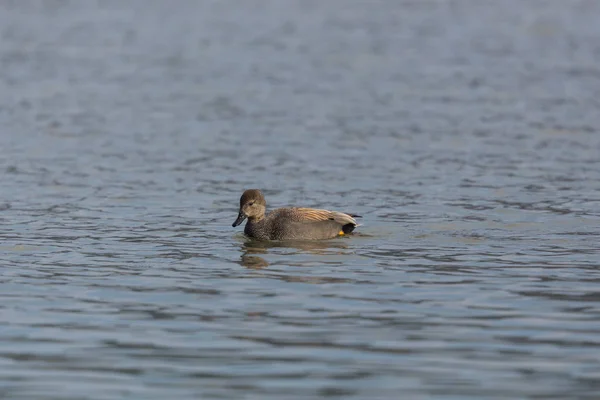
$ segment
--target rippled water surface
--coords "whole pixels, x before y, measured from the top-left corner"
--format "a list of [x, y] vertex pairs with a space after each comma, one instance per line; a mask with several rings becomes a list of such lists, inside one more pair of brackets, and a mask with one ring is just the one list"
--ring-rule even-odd
[[[178, 398], [269, 399], [325, 397], [367, 399], [486, 398], [597, 399], [600, 392], [600, 28], [600, 3], [593, 1], [277, 1], [72, 1], [4, 1], [0, 3], [0, 225], [0, 397], [4, 399], [174, 399]], [[297, 205], [336, 209], [364, 215], [356, 235], [323, 242], [269, 243], [248, 241], [232, 224], [242, 190], [252, 187], [263, 188], [270, 206]]]

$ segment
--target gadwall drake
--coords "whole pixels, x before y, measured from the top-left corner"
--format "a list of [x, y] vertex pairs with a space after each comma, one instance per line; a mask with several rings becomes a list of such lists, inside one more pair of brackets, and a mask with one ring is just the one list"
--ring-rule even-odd
[[307, 208], [279, 208], [265, 215], [266, 203], [262, 191], [255, 189], [249, 189], [244, 192], [240, 199], [240, 205], [239, 214], [232, 226], [236, 227], [248, 218], [244, 231], [249, 237], [264, 240], [298, 240], [329, 239], [352, 232], [358, 224], [354, 218], [359, 216], [335, 211]]

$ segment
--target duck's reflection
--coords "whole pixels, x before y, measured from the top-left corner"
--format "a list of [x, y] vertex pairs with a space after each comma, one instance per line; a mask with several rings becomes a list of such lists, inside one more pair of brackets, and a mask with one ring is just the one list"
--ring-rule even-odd
[[247, 268], [252, 269], [260, 269], [265, 268], [269, 266], [269, 264], [264, 258], [257, 256], [246, 254], [242, 254], [241, 259], [241, 265]]
[[259, 254], [269, 254], [269, 249], [276, 248], [287, 248], [316, 255], [331, 254], [341, 254], [343, 249], [347, 249], [347, 245], [340, 240], [312, 241], [264, 241], [248, 239], [241, 244], [241, 265], [248, 268], [255, 269], [260, 269], [268, 267], [269, 263], [264, 258], [259, 256]]

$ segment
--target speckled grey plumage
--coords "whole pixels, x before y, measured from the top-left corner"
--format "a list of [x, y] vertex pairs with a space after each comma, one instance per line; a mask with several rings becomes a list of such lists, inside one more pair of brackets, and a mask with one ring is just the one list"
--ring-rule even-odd
[[244, 192], [240, 200], [240, 211], [237, 219], [232, 226], [237, 226], [247, 217], [248, 221], [243, 232], [250, 237], [265, 240], [307, 240], [328, 239], [336, 237], [342, 232], [346, 234], [352, 232], [357, 225], [353, 215], [334, 211], [298, 207], [277, 209], [265, 216], [266, 203], [260, 190], [252, 189]]
[[338, 236], [345, 224], [333, 220], [329, 220], [309, 222], [299, 222], [295, 220], [297, 210], [293, 208], [281, 208], [273, 211], [259, 221], [249, 219], [244, 230], [245, 234], [254, 238], [267, 240], [312, 239], [326, 239]]

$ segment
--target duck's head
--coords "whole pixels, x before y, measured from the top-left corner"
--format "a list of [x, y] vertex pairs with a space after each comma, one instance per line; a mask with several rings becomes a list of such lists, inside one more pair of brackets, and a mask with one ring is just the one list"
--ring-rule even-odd
[[260, 220], [264, 216], [266, 208], [266, 203], [263, 195], [261, 191], [257, 189], [249, 189], [244, 192], [240, 199], [240, 205], [238, 217], [232, 225], [234, 228], [240, 224], [247, 218], [251, 220], [256, 219]]

